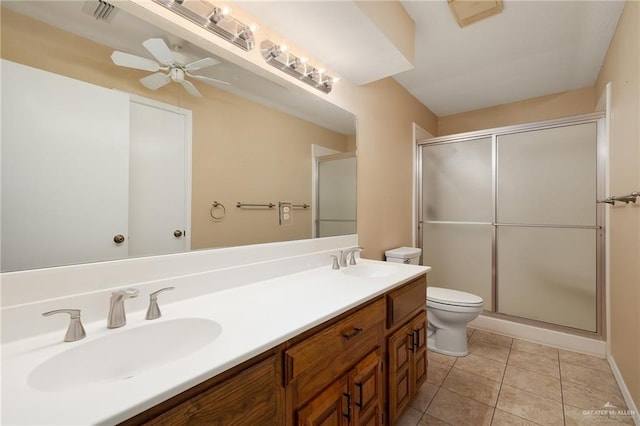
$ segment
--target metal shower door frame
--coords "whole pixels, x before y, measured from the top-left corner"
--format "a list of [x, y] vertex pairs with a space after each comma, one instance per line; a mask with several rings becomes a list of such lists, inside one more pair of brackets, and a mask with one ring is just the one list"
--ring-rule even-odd
[[[492, 155], [491, 177], [492, 183], [491, 195], [492, 215], [492, 222], [487, 224], [492, 225], [491, 238], [491, 286], [492, 310], [484, 313], [491, 316], [527, 324], [564, 331], [583, 336], [603, 338], [606, 327], [604, 313], [605, 299], [605, 217], [603, 204], [596, 204], [596, 226], [585, 227], [570, 225], [559, 225], [553, 227], [589, 229], [597, 230], [596, 245], [596, 331], [592, 332], [556, 324], [513, 316], [497, 312], [497, 242], [497, 231], [500, 226], [514, 226], [518, 224], [502, 224], [497, 222], [498, 195], [497, 190], [498, 179], [497, 162], [497, 150], [498, 136], [510, 134], [590, 123], [596, 123], [596, 199], [604, 199], [607, 161], [606, 162], [605, 114], [600, 112], [564, 118], [456, 134], [420, 140], [416, 143], [416, 219], [416, 227], [417, 243], [420, 248], [424, 248], [423, 233], [423, 226], [426, 222], [423, 216], [423, 155], [423, 148], [436, 145], [465, 142], [491, 137]], [[462, 224], [486, 224], [483, 222], [441, 222], [439, 223]], [[520, 226], [545, 226], [543, 225], [524, 225]]]

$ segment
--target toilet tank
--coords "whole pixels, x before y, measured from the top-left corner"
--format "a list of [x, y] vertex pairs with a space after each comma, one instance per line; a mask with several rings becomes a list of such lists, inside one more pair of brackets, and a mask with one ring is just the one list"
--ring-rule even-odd
[[419, 265], [421, 250], [420, 248], [408, 247], [401, 247], [385, 251], [386, 260], [389, 262], [394, 262], [399, 263]]

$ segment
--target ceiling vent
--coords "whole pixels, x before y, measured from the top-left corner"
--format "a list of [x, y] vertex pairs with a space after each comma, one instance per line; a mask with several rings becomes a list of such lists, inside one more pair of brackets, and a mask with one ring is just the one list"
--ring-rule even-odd
[[461, 28], [465, 26], [486, 18], [493, 15], [501, 13], [503, 9], [502, 0], [447, 0], [450, 8], [458, 24]]
[[110, 23], [115, 15], [118, 9], [113, 5], [102, 0], [90, 0], [84, 3], [82, 10], [83, 13], [93, 16], [96, 20], [105, 22]]

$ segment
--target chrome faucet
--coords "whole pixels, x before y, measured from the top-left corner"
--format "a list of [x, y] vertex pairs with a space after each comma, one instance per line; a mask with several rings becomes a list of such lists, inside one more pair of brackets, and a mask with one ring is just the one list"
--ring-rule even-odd
[[363, 248], [358, 246], [359, 247], [355, 247], [341, 251], [340, 250], [339, 265], [341, 267], [347, 267], [347, 259], [349, 254], [351, 254], [351, 258], [349, 262], [349, 265], [356, 265], [355, 254], [356, 252], [360, 252], [364, 250]]
[[110, 299], [110, 308], [108, 316], [107, 325], [108, 328], [118, 328], [124, 326], [126, 323], [126, 318], [124, 306], [124, 300], [127, 299], [137, 297], [139, 293], [138, 289], [129, 288], [127, 289], [113, 292]]

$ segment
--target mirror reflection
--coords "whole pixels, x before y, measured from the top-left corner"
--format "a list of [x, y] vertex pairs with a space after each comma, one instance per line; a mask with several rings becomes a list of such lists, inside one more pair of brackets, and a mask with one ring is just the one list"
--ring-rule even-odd
[[[2, 272], [194, 250], [355, 233], [355, 123], [352, 115], [294, 86], [287, 87], [249, 72], [116, 8], [107, 21], [94, 18], [88, 2], [7, 2], [2, 2]], [[341, 174], [317, 172], [333, 161]]]

